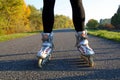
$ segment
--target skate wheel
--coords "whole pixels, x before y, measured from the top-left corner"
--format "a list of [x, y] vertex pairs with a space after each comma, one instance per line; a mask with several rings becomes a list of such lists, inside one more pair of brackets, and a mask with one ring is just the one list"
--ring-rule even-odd
[[42, 68], [43, 64], [43, 59], [39, 58], [41, 59], [38, 59], [38, 67], [41, 68]]
[[48, 60], [50, 61], [52, 57], [51, 58], [51, 53], [48, 57], [50, 58]]
[[85, 60], [83, 61], [87, 63], [88, 63], [88, 58], [86, 57], [87, 56], [81, 55], [81, 59]]
[[94, 65], [94, 63], [92, 62], [88, 64], [90, 65], [88, 66], [93, 67]]
[[93, 56], [92, 58], [91, 56], [88, 58], [89, 62], [89, 66], [92, 67], [94, 66]]
[[40, 68], [44, 67], [42, 66], [44, 65], [51, 60], [51, 55], [47, 56], [45, 59], [39, 58], [38, 61], [38, 67]]
[[93, 67], [94, 65], [93, 56], [89, 56], [81, 55], [81, 59], [82, 59], [87, 63], [89, 67]]

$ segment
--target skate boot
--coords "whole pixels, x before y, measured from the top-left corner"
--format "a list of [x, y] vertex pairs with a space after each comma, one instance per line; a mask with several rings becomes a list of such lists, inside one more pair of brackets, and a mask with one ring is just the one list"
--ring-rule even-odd
[[37, 54], [38, 60], [38, 65], [41, 69], [43, 65], [47, 63], [45, 62], [48, 62], [51, 58], [51, 53], [52, 55], [54, 45], [53, 44], [53, 33], [42, 33], [42, 43], [43, 41], [40, 51], [39, 50]]
[[81, 56], [81, 57], [85, 62], [89, 64], [90, 67], [94, 66], [93, 55], [95, 54], [93, 50], [92, 50], [88, 44], [87, 35], [87, 31], [83, 31], [81, 32], [77, 32], [75, 36], [76, 36], [76, 46], [78, 50], [79, 52], [80, 50]]

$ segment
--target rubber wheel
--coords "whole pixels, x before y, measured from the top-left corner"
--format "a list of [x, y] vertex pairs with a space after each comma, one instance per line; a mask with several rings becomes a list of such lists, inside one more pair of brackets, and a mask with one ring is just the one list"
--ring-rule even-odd
[[89, 61], [89, 66], [92, 67], [95, 65], [93, 59], [92, 55], [91, 57], [90, 55], [88, 59]]
[[51, 60], [51, 53], [50, 55], [45, 58], [46, 59], [39, 58], [38, 61], [38, 67], [42, 68], [44, 64], [45, 64]]
[[87, 57], [83, 55], [81, 55], [81, 59], [83, 59], [87, 64], [88, 62], [88, 57]]
[[39, 58], [41, 59], [38, 59], [38, 67], [41, 68], [42, 68], [43, 64], [43, 59]]

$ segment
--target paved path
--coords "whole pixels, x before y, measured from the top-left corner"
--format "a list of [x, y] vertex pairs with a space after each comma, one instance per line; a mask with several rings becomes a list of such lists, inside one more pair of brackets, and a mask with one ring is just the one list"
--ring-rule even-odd
[[36, 54], [40, 47], [41, 43], [41, 38], [40, 34], [35, 35], [19, 39], [12, 40], [5, 42], [1, 42], [0, 45], [0, 80], [120, 80], [120, 43], [115, 42], [104, 39], [99, 38], [91, 36], [89, 36], [89, 39], [91, 47], [95, 50], [96, 54], [94, 59], [95, 63], [96, 63], [94, 67], [91, 68], [86, 66], [86, 64], [85, 64], [81, 61], [79, 52], [77, 50], [74, 46], [75, 42], [75, 38], [74, 34], [76, 34], [72, 31], [67, 31], [69, 32], [63, 31], [56, 31], [54, 37], [55, 49], [53, 55], [52, 54], [52, 59], [43, 69], [39, 69], [37, 66], [37, 63]]

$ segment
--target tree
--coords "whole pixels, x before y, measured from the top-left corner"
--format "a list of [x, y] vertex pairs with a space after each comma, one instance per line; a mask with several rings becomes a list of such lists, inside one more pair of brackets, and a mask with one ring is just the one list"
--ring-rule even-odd
[[120, 5], [116, 13], [112, 16], [111, 20], [111, 24], [115, 26], [116, 29], [120, 29]]
[[24, 1], [25, 0], [0, 0], [0, 15], [1, 13], [0, 18], [1, 18], [0, 21], [0, 29], [1, 27], [0, 32], [3, 32], [1, 33], [0, 34], [4, 33], [5, 34], [9, 34], [19, 32], [25, 32], [26, 28], [27, 26], [28, 28], [28, 24], [29, 20], [26, 18], [28, 17], [30, 12]]
[[73, 28], [73, 24], [71, 19], [70, 18], [63, 15], [55, 15], [55, 18], [54, 29], [67, 28]]
[[87, 24], [86, 24], [88, 28], [95, 29], [97, 28], [99, 24], [98, 21], [94, 19], [90, 19]]
[[31, 11], [31, 13], [29, 17], [30, 22], [30, 26], [33, 32], [34, 31], [39, 30], [43, 30], [42, 21], [42, 15], [41, 11], [36, 9], [34, 6], [30, 5], [29, 6], [29, 7]]
[[100, 19], [100, 23], [98, 24], [102, 25], [109, 24], [111, 23], [111, 19]]

